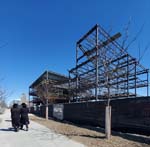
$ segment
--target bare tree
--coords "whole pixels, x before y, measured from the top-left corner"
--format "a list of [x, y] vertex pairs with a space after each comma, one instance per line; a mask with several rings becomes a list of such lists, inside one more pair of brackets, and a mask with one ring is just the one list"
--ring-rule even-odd
[[49, 103], [53, 103], [56, 97], [56, 95], [55, 88], [51, 85], [47, 79], [43, 80], [35, 89], [36, 89], [36, 93], [38, 97], [42, 102], [44, 105], [45, 103], [46, 108], [45, 112], [46, 110], [45, 115], [46, 115], [45, 118], [48, 119], [48, 114], [49, 116], [48, 111], [48, 107]]
[[7, 107], [6, 103], [7, 93], [5, 89], [4, 91], [4, 89], [0, 87], [0, 113], [3, 113], [6, 107]]
[[[136, 35], [132, 38], [129, 34], [129, 28], [131, 23], [131, 19], [124, 29], [124, 34], [121, 41], [117, 40], [121, 35], [121, 33], [118, 33], [113, 36], [105, 31], [100, 25], [96, 25], [91, 29], [77, 42], [76, 47], [76, 66], [69, 71], [69, 75], [72, 79], [72, 84], [70, 81], [70, 89], [76, 92], [76, 100], [79, 98], [83, 98], [83, 91], [91, 89], [95, 95], [95, 99], [106, 98], [108, 99], [107, 104], [107, 109], [106, 123], [105, 127], [106, 131], [106, 136], [109, 140], [111, 133], [111, 102], [110, 104], [111, 98], [128, 97], [133, 96], [137, 96], [137, 88], [142, 88], [143, 85], [138, 83], [143, 83], [143, 79], [140, 79], [140, 74], [144, 74], [138, 71], [145, 71], [144, 75], [148, 74], [147, 69], [140, 65], [138, 61], [127, 52], [128, 48], [135, 42], [141, 33], [143, 29], [144, 25], [143, 24], [141, 28]], [[147, 75], [145, 79], [144, 85], [147, 89]], [[149, 45], [143, 50], [146, 51]], [[139, 60], [143, 57], [140, 55]], [[130, 37], [132, 41], [128, 41]], [[134, 93], [132, 93], [132, 89], [134, 89]]]

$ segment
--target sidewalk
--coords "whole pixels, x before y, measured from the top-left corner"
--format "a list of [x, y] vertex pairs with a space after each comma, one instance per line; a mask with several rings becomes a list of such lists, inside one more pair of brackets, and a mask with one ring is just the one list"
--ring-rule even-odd
[[19, 132], [14, 132], [11, 128], [10, 113], [9, 109], [8, 111], [7, 109], [3, 115], [0, 115], [0, 119], [2, 119], [2, 121], [0, 124], [0, 137], [1, 145], [4, 147], [71, 147], [85, 147], [85, 146], [81, 144], [71, 140], [64, 136], [60, 134], [57, 134], [52, 131], [44, 126], [43, 126], [32, 121], [30, 121], [29, 130], [29, 131], [20, 130]]

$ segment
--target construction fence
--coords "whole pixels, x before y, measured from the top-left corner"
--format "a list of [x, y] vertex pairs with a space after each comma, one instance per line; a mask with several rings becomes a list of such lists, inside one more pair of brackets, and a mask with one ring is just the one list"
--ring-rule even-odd
[[[129, 98], [123, 99], [111, 100], [110, 104], [112, 108], [112, 116], [111, 121], [112, 129], [116, 130], [120, 130], [124, 132], [129, 131], [129, 132], [149, 134], [150, 132], [150, 97], [142, 97], [140, 98]], [[105, 107], [107, 104], [107, 100], [100, 100], [102, 101], [86, 102], [67, 103], [61, 104], [54, 104], [49, 105], [49, 118], [55, 118], [55, 119], [63, 121], [63, 120], [75, 123], [76, 124], [86, 125], [98, 127], [105, 127]], [[44, 117], [45, 117], [45, 106], [38, 106], [36, 107], [32, 107], [31, 109], [31, 113], [33, 113], [39, 116]]]

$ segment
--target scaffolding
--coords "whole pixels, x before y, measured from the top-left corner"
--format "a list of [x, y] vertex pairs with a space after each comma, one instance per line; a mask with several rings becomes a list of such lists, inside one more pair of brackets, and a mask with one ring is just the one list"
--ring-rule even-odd
[[76, 44], [76, 66], [69, 70], [69, 94], [71, 99], [76, 101], [81, 100], [101, 99], [109, 97], [113, 98], [128, 97], [136, 97], [141, 95], [136, 90], [144, 88], [144, 91], [148, 97], [148, 91], [149, 85], [148, 76], [149, 70], [145, 68], [140, 64], [136, 58], [132, 57], [122, 45], [117, 40], [121, 37], [121, 33], [117, 33], [112, 36], [109, 35], [101, 26], [96, 24], [93, 28], [86, 33]]

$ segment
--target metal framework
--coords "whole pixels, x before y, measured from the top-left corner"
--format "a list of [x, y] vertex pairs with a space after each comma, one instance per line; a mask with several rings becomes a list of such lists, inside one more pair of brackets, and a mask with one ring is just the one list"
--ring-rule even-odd
[[68, 95], [68, 81], [69, 81], [68, 77], [65, 76], [51, 71], [45, 71], [41, 76], [30, 85], [29, 90], [29, 94], [30, 102], [32, 102], [36, 104], [45, 103], [46, 103], [47, 100], [49, 103], [66, 102], [69, 100]]
[[76, 44], [76, 66], [69, 71], [69, 85], [70, 97], [75, 100], [88, 99], [99, 99], [108, 97], [115, 98], [126, 97], [137, 96], [140, 94], [136, 91], [139, 89], [144, 88], [147, 96], [148, 96], [148, 91], [149, 85], [148, 76], [149, 70], [144, 68], [137, 60], [137, 59], [128, 54], [128, 52], [121, 46], [117, 40], [121, 35], [120, 33], [114, 34], [116, 35], [111, 36], [99, 25], [95, 25], [92, 29], [87, 32]]

